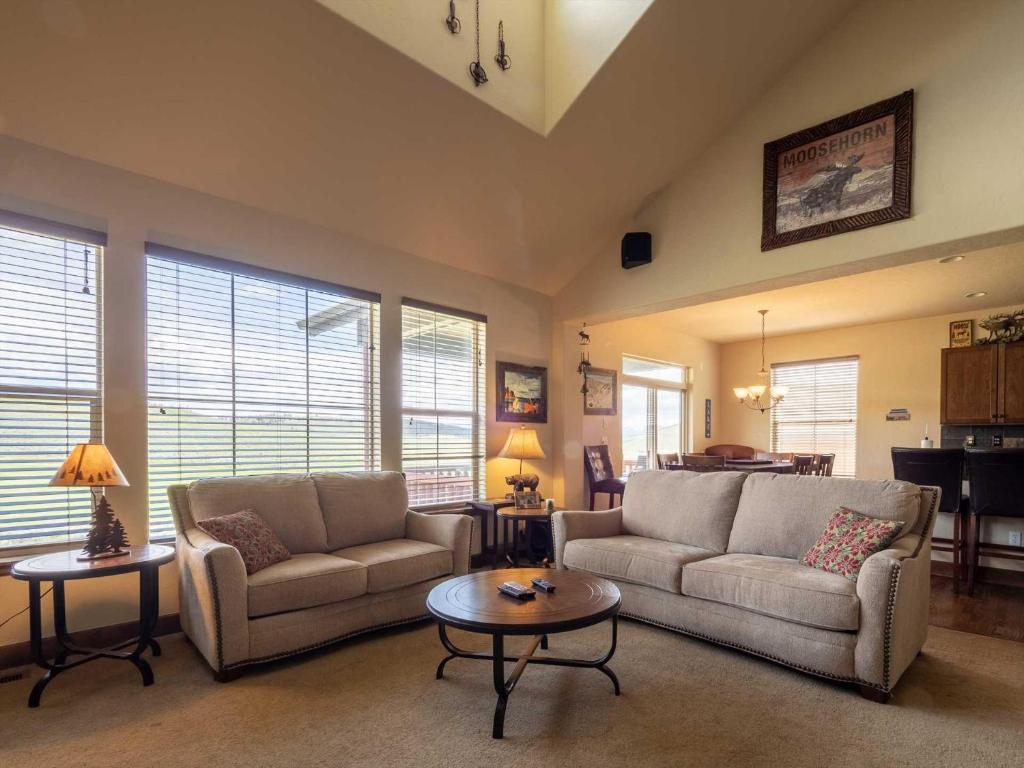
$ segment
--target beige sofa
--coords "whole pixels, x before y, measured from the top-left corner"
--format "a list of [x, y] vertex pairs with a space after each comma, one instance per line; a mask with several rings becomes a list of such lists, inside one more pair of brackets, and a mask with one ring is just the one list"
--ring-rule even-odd
[[[556, 566], [586, 571], [612, 579], [622, 589], [622, 615], [749, 652], [814, 675], [857, 684], [864, 697], [883, 702], [925, 642], [928, 624], [931, 538], [940, 490], [897, 481], [871, 481], [824, 477], [727, 472], [707, 473], [652, 471], [630, 475], [622, 507], [601, 512], [555, 512], [553, 526]], [[891, 546], [867, 558], [856, 582], [800, 564], [799, 559], [821, 534], [831, 513], [841, 505], [871, 516], [906, 523]]]
[[[450, 576], [468, 573], [473, 519], [459, 514], [421, 514], [410, 510], [403, 476], [395, 471], [237, 477], [203, 480], [187, 485], [172, 485], [168, 490], [177, 532], [180, 616], [183, 629], [221, 681], [232, 679], [246, 666], [317, 648], [369, 630], [426, 618], [425, 596], [432, 587]], [[196, 527], [194, 521], [255, 508], [289, 549], [293, 557], [248, 576], [236, 548], [216, 541]]]

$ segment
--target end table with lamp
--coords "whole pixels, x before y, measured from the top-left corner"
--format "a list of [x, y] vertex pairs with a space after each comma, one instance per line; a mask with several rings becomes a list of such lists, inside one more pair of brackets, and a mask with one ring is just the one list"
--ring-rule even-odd
[[[46, 554], [20, 561], [11, 568], [11, 577], [29, 584], [30, 645], [34, 661], [47, 672], [34, 686], [29, 697], [28, 707], [38, 707], [43, 690], [59, 673], [101, 658], [129, 661], [139, 670], [145, 687], [154, 681], [152, 669], [142, 655], [148, 649], [157, 657], [161, 648], [152, 636], [159, 614], [158, 570], [160, 566], [173, 560], [175, 556], [173, 548], [160, 545], [129, 546], [123, 528], [112, 512], [102, 491], [107, 486], [127, 486], [128, 482], [105, 446], [99, 443], [84, 443], [76, 446], [49, 484], [53, 486], [82, 486], [101, 489], [94, 505], [91, 527], [83, 550]], [[65, 582], [138, 571], [140, 583], [139, 633], [137, 637], [106, 648], [88, 648], [75, 644], [67, 628], [65, 609]], [[41, 584], [44, 580], [52, 583], [54, 628], [58, 649], [54, 660], [44, 656], [42, 631]]]

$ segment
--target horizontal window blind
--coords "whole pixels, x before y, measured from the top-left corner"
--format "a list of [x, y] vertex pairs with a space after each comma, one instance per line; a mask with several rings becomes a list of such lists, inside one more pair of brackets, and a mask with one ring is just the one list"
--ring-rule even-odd
[[422, 506], [478, 499], [485, 496], [486, 466], [486, 319], [404, 300], [402, 311], [402, 380], [403, 410], [402, 462], [412, 505]]
[[286, 472], [369, 470], [380, 468], [379, 301], [324, 289], [324, 284], [305, 288], [299, 280], [278, 280], [231, 270], [228, 261], [199, 262], [153, 254], [147, 256], [147, 321], [150, 539], [157, 539], [174, 534], [166, 492], [167, 485], [209, 477]]
[[771, 368], [771, 386], [788, 386], [786, 398], [771, 410], [771, 452], [834, 453], [836, 457], [833, 472], [837, 476], [854, 477], [856, 473], [857, 400], [859, 359], [855, 357], [814, 361], [774, 364]]
[[[100, 267], [102, 251], [99, 232], [91, 243], [66, 238], [69, 227], [23, 218], [43, 231], [28, 231], [0, 226], [0, 450], [0, 548], [82, 540], [91, 520], [91, 496], [87, 488], [52, 488], [47, 485], [75, 443], [102, 440], [102, 369]], [[0, 221], [19, 221], [5, 216]]]

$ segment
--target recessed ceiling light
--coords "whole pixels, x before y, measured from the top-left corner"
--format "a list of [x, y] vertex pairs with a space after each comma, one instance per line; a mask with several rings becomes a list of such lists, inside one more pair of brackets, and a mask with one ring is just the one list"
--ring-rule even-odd
[[943, 264], [953, 263], [961, 261], [965, 258], [961, 255], [953, 255], [938, 259], [938, 263]]
[[968, 299], [983, 297], [987, 295], [987, 291], [977, 291], [975, 292], [969, 292], [965, 294], [965, 298], [970, 298]]

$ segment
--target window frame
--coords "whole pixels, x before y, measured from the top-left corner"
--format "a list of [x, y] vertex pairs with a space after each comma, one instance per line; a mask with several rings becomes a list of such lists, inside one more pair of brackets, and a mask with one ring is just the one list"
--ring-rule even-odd
[[[400, 378], [401, 400], [400, 416], [403, 427], [400, 448], [402, 471], [406, 471], [405, 464], [411, 458], [406, 456], [405, 448], [404, 425], [407, 418], [419, 416], [438, 418], [449, 417], [470, 419], [472, 426], [471, 444], [478, 453], [473, 453], [468, 457], [472, 464], [472, 484], [474, 489], [471, 500], [438, 500], [424, 503], [410, 503], [410, 508], [416, 511], [430, 511], [460, 507], [468, 501], [478, 501], [486, 497], [487, 469], [487, 349], [486, 345], [487, 327], [487, 316], [481, 314], [407, 297], [401, 299], [402, 351], [403, 361]], [[404, 362], [406, 308], [474, 322], [473, 352], [477, 360], [472, 386], [473, 404], [471, 409], [434, 409], [405, 406], [406, 372]]]
[[[779, 370], [838, 363], [851, 362], [855, 364], [855, 372], [851, 389], [853, 419], [815, 418], [807, 422], [814, 426], [830, 424], [835, 425], [849, 425], [852, 432], [852, 451], [850, 456], [841, 461], [837, 450], [836, 455], [836, 469], [849, 463], [850, 473], [833, 472], [838, 477], [856, 477], [857, 463], [857, 442], [859, 426], [860, 368], [860, 355], [846, 355], [833, 357], [771, 363], [769, 375], [769, 386], [776, 386], [784, 382], [775, 382], [775, 372]], [[826, 451], [819, 450], [818, 437], [814, 438], [815, 446], [813, 450], [803, 451], [794, 451], [791, 447], [782, 446], [779, 441], [779, 417], [785, 410], [786, 400], [782, 400], [782, 405], [775, 405], [769, 412], [769, 450], [774, 453], [785, 452], [818, 454]]]
[[[649, 469], [655, 469], [657, 465], [658, 408], [657, 403], [659, 392], [667, 392], [678, 393], [680, 400], [680, 440], [678, 450], [679, 454], [687, 452], [691, 443], [690, 425], [689, 366], [682, 363], [662, 360], [631, 354], [623, 354], [621, 366], [622, 372], [622, 386], [637, 386], [647, 389], [647, 406], [649, 414], [653, 413], [653, 419], [648, 418], [648, 427], [646, 437]], [[644, 361], [680, 369], [680, 382], [676, 383], [662, 379], [624, 373], [627, 359]], [[620, 445], [624, 445], [624, 438], [621, 433], [625, 419], [620, 415]], [[623, 474], [629, 474], [626, 470], [626, 459], [623, 452], [622, 461]], [[623, 393], [621, 408], [625, 408], [625, 397]]]
[[[240, 277], [265, 281], [273, 285], [304, 290], [309, 321], [309, 292], [326, 293], [341, 299], [353, 299], [368, 303], [368, 343], [364, 346], [365, 368], [367, 443], [363, 453], [369, 456], [370, 465], [363, 468], [367, 471], [380, 470], [382, 465], [382, 423], [380, 360], [381, 294], [222, 258], [184, 250], [148, 241], [145, 246], [147, 313], [148, 318], [150, 293], [149, 272], [151, 259], [226, 273], [231, 276], [230, 300], [232, 316], [231, 323], [232, 366], [230, 376], [232, 383], [230, 399], [213, 398], [210, 402], [220, 402], [231, 407], [232, 458], [230, 476], [239, 476], [238, 435], [245, 422], [237, 412], [239, 405], [246, 405], [244, 398], [240, 398], [237, 392], [239, 375], [234, 366], [236, 319], [234, 315], [236, 296], [235, 279]], [[155, 402], [166, 398], [150, 389], [152, 385], [148, 375], [145, 396], [147, 407], [147, 452], [149, 457], [147, 477], [152, 486], [153, 464], [152, 422], [151, 411]], [[307, 334], [305, 353], [307, 389], [304, 405], [306, 409], [307, 472], [311, 456], [309, 451], [310, 431], [309, 409], [313, 406], [308, 389], [310, 362], [310, 346]], [[173, 539], [173, 533], [153, 535], [153, 490], [151, 486], [147, 500], [148, 541], [165, 542]], [[147, 371], [150, 365], [150, 331], [147, 327]], [[298, 403], [277, 403], [281, 407], [298, 407]]]
[[[49, 399], [55, 402], [64, 402], [69, 409], [71, 401], [87, 402], [89, 406], [88, 427], [88, 442], [102, 442], [104, 438], [104, 332], [103, 311], [104, 289], [104, 251], [107, 244], [107, 234], [101, 231], [55, 221], [7, 210], [0, 210], [0, 228], [36, 237], [44, 237], [85, 247], [85, 258], [93, 257], [92, 271], [85, 278], [91, 278], [91, 288], [95, 297], [95, 388], [9, 385], [0, 386], [0, 399], [9, 401]], [[48, 540], [24, 544], [0, 545], [0, 565], [31, 555], [61, 550], [83, 543], [85, 536], [73, 536], [68, 528], [62, 533], [56, 534]], [[91, 489], [79, 488], [66, 488], [63, 492], [89, 498]], [[65, 445], [66, 453], [70, 451], [76, 441]], [[60, 465], [59, 461], [53, 467], [54, 473]]]

